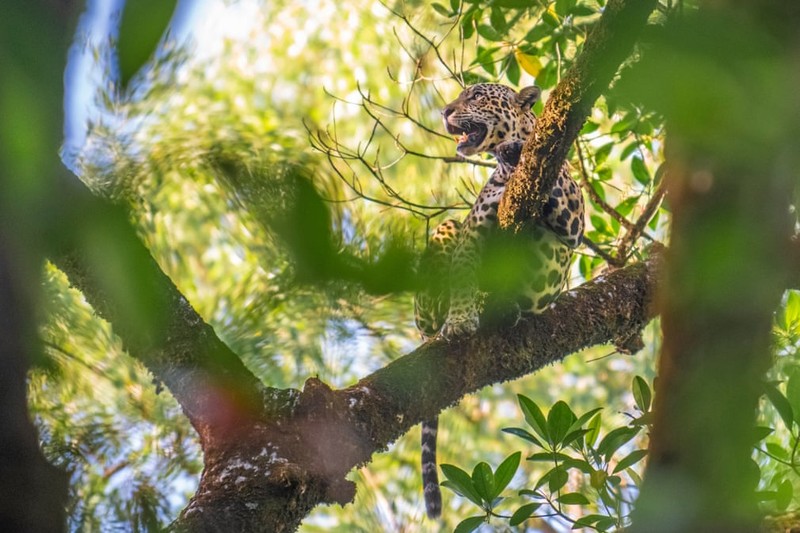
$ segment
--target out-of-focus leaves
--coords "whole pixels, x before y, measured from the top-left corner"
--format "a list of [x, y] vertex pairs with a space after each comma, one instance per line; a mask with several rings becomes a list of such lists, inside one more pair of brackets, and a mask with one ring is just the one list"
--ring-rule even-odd
[[121, 20], [118, 43], [118, 53], [121, 87], [127, 87], [130, 80], [135, 74], [153, 55], [157, 46], [165, 32], [175, 9], [178, 0], [127, 0], [125, 4]]

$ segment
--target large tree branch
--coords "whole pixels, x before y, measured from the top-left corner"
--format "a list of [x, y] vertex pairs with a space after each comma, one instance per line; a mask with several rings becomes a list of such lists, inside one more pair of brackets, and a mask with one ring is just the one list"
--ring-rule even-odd
[[218, 441], [232, 438], [236, 430], [270, 411], [270, 401], [281, 402], [284, 394], [266, 388], [243, 364], [240, 358], [223, 343], [151, 257], [131, 226], [123, 209], [95, 197], [77, 180], [66, 178], [60, 182], [58, 217], [65, 229], [54, 238], [49, 257], [68, 277], [71, 284], [81, 291], [98, 314], [110, 322], [129, 354], [141, 361], [171, 391], [198, 432], [204, 449]]
[[352, 468], [369, 461], [372, 454], [382, 450], [409, 429], [484, 386], [524, 376], [585, 347], [608, 342], [621, 343], [637, 335], [654, 314], [653, 299], [661, 254], [655, 253], [648, 260], [608, 274], [563, 295], [549, 310], [510, 329], [487, 331], [458, 343], [430, 342], [347, 388], [335, 392], [316, 379], [310, 379], [294, 405], [274, 423], [253, 426], [241, 446], [206, 455], [206, 467], [197, 493], [173, 528], [180, 530], [213, 531], [225, 528], [256, 531], [292, 531], [312, 508], [321, 503], [348, 503], [354, 496], [354, 487], [343, 478]]
[[498, 218], [501, 226], [518, 229], [528, 220], [537, 218], [551, 190], [571, 146], [575, 141], [596, 100], [609, 85], [619, 66], [629, 55], [649, 15], [657, 5], [657, 0], [609, 0], [600, 19], [592, 29], [572, 67], [568, 70], [551, 95], [538, 119], [534, 133], [526, 142], [518, 165], [507, 187], [499, 207]]

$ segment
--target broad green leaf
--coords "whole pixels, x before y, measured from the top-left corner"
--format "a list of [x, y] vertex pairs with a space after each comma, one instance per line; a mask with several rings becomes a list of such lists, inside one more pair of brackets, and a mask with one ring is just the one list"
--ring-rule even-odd
[[507, 29], [507, 25], [505, 15], [503, 10], [497, 7], [492, 7], [490, 14], [490, 22], [492, 27], [499, 32], [505, 32]]
[[474, 467], [472, 475], [472, 484], [479, 496], [487, 502], [491, 502], [495, 498], [494, 489], [495, 485], [494, 478], [491, 468], [486, 462], [480, 462]]
[[649, 387], [645, 380], [639, 376], [635, 376], [633, 381], [632, 392], [638, 409], [644, 413], [649, 411], [651, 399], [651, 392]]
[[459, 523], [454, 530], [454, 533], [469, 533], [473, 531], [479, 527], [485, 522], [485, 516], [474, 516], [466, 519]]
[[431, 7], [440, 14], [448, 18], [454, 17], [454, 13], [449, 10], [444, 6], [438, 3], [433, 3], [432, 2]]
[[777, 508], [782, 511], [786, 509], [792, 501], [793, 491], [793, 486], [791, 482], [787, 479], [782, 481], [777, 490], [775, 499]]
[[568, 435], [573, 432], [577, 430], [582, 428], [590, 419], [603, 409], [602, 407], [598, 407], [590, 410], [585, 413], [576, 419], [567, 431]]
[[495, 42], [503, 40], [503, 36], [490, 25], [483, 24], [479, 24], [477, 27], [478, 34], [488, 40]]
[[612, 142], [609, 142], [596, 149], [594, 152], [594, 157], [596, 165], [600, 165], [606, 161], [612, 149], [616, 143]]
[[598, 531], [602, 532], [607, 531], [617, 526], [617, 519], [610, 517], [609, 517], [599, 520], [595, 523], [595, 527]]
[[460, 0], [450, 0], [450, 5], [451, 9], [454, 13], [458, 12], [460, 5]]
[[621, 460], [619, 462], [614, 468], [612, 473], [616, 474], [617, 473], [624, 470], [637, 463], [647, 455], [647, 450], [635, 450]]
[[534, 401], [523, 395], [518, 395], [518, 399], [526, 421], [540, 437], [549, 442], [550, 438], [547, 429], [547, 422], [542, 412]]
[[453, 465], [443, 463], [440, 467], [447, 480], [442, 485], [467, 498], [478, 506], [482, 505], [482, 501], [481, 497], [475, 489], [471, 478], [468, 473]]
[[553, 406], [548, 414], [547, 423], [548, 433], [551, 439], [551, 444], [556, 445], [562, 444], [568, 430], [576, 418], [574, 414], [567, 404], [562, 401], [558, 401]]
[[507, 63], [506, 72], [506, 76], [510, 82], [514, 85], [518, 85], [520, 80], [520, 76], [521, 74], [519, 65], [513, 54], [509, 54], [506, 59]]
[[493, 497], [497, 497], [508, 485], [513, 478], [519, 466], [521, 458], [521, 452], [515, 452], [509, 456], [499, 465], [494, 474], [494, 481], [495, 487]]
[[569, 14], [575, 6], [577, 0], [556, 0], [555, 5], [555, 10], [559, 15], [563, 17]]
[[609, 518], [605, 515], [594, 514], [590, 514], [582, 517], [575, 521], [572, 527], [573, 530], [591, 526], [601, 520]]
[[591, 420], [588, 425], [588, 432], [584, 437], [584, 441], [588, 447], [593, 447], [599, 436], [600, 430], [602, 423], [602, 414], [601, 414]]
[[568, 505], [587, 505], [591, 502], [583, 494], [576, 492], [571, 493], [566, 493], [557, 498], [557, 501], [563, 504]]
[[554, 461], [564, 462], [572, 458], [564, 454], [556, 452], [542, 452], [540, 453], [535, 453], [527, 457], [527, 460], [531, 461], [544, 462], [556, 462]]
[[501, 431], [517, 436], [538, 446], [543, 447], [539, 440], [529, 432], [522, 428], [503, 428]]
[[549, 485], [550, 492], [553, 493], [557, 492], [560, 489], [567, 483], [568, 479], [568, 473], [564, 468], [559, 466], [551, 470], [551, 473], [548, 481]]
[[761, 426], [757, 426], [754, 430], [753, 444], [755, 444], [763, 440], [768, 436], [774, 432], [773, 428]]
[[131, 79], [153, 55], [157, 46], [165, 32], [175, 9], [177, 0], [137, 0], [125, 2], [120, 24], [117, 49], [121, 85], [126, 88]]
[[608, 433], [602, 440], [598, 446], [597, 449], [600, 454], [604, 455], [607, 460], [622, 446], [634, 438], [639, 431], [639, 428], [633, 428], [624, 427], [620, 428], [617, 428]]
[[651, 177], [649, 171], [646, 166], [643, 160], [639, 156], [634, 156], [631, 160], [631, 169], [634, 177], [637, 181], [643, 185], [648, 185], [651, 181]]
[[632, 154], [638, 150], [639, 146], [638, 141], [634, 140], [626, 145], [622, 150], [620, 154], [620, 161], [623, 161], [629, 158]]
[[787, 428], [791, 430], [794, 417], [792, 406], [787, 399], [773, 383], [765, 383], [765, 393], [768, 398], [786, 425]]
[[518, 508], [512, 515], [509, 521], [509, 525], [513, 527], [518, 525], [530, 518], [533, 513], [542, 505], [538, 503], [528, 503]]

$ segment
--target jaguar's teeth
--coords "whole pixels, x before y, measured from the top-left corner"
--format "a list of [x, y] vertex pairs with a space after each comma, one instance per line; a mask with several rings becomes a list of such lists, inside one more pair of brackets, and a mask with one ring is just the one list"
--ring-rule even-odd
[[463, 143], [467, 141], [469, 136], [468, 135], [467, 133], [463, 133], [456, 139], [458, 143]]

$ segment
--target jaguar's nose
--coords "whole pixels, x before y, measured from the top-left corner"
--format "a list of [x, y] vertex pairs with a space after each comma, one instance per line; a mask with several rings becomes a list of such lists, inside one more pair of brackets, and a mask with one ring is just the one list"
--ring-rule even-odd
[[454, 109], [449, 106], [444, 107], [441, 112], [444, 120], [448, 120], [447, 119], [454, 111]]

